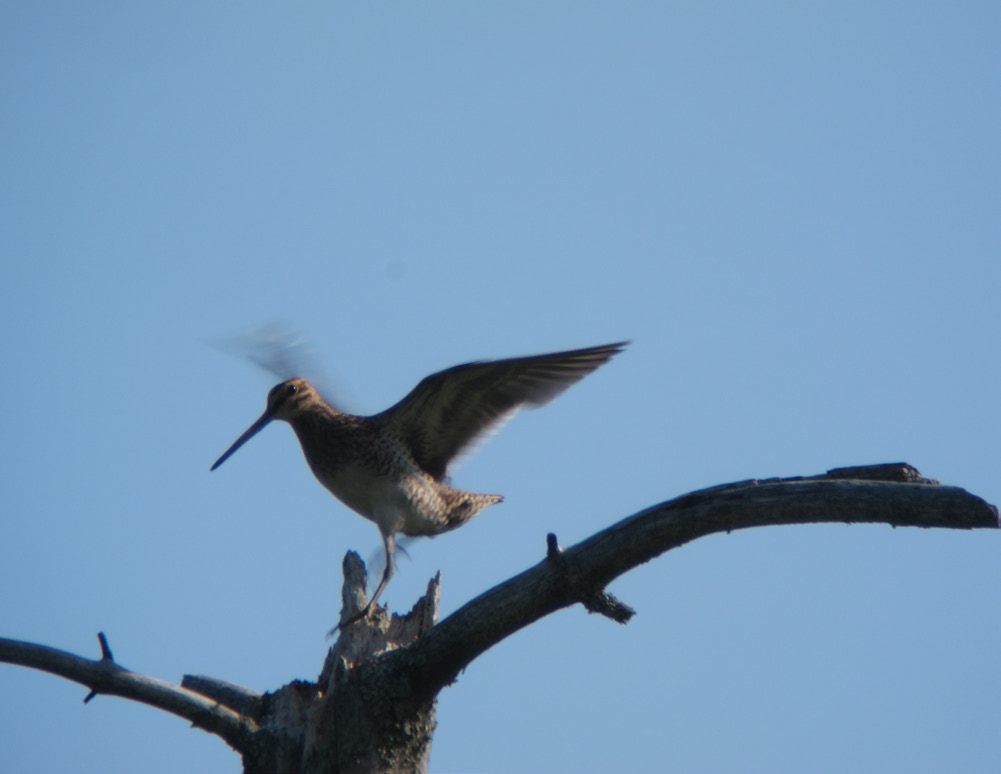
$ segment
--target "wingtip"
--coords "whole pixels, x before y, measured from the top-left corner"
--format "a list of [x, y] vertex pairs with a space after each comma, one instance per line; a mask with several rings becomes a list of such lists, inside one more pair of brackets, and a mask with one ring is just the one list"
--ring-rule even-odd
[[590, 347], [568, 353], [566, 354], [577, 354], [585, 356], [589, 355], [601, 357], [603, 362], [623, 352], [632, 342], [631, 340], [625, 340], [607, 344]]
[[632, 340], [623, 340], [603, 345], [599, 345], [595, 347], [586, 348], [586, 351], [609, 352], [611, 356], [620, 353], [632, 344]]
[[630, 339], [616, 342], [553, 353], [548, 353], [538, 357], [569, 356], [605, 355], [611, 357], [621, 352], [633, 342]]

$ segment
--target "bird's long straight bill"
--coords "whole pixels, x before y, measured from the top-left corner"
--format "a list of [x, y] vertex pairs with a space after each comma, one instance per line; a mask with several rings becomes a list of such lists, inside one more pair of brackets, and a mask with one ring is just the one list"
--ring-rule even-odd
[[213, 471], [221, 465], [247, 441], [255, 435], [269, 423], [274, 418], [267, 410], [263, 415], [250, 426], [211, 467], [209, 471]]

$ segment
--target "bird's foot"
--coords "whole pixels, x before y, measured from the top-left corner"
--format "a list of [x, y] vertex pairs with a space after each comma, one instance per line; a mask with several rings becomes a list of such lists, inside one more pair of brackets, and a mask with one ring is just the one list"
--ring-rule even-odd
[[345, 619], [339, 622], [339, 624], [327, 633], [327, 639], [332, 638], [350, 625], [367, 618], [373, 607], [371, 602], [364, 608]]

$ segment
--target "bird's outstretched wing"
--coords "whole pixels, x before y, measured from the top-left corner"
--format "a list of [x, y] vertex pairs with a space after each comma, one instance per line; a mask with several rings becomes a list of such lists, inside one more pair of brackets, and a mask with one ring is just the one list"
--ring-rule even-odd
[[470, 363], [453, 367], [427, 377], [396, 405], [371, 418], [409, 446], [418, 464], [438, 481], [444, 479], [449, 463], [455, 456], [498, 423], [522, 406], [541, 406], [602, 365], [626, 346], [627, 341], [570, 351], [528, 357]]

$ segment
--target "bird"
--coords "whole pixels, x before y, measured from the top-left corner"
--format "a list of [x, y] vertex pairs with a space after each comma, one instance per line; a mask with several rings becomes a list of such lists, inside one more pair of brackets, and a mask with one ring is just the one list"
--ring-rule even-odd
[[324, 400], [315, 388], [303, 378], [291, 378], [270, 389], [264, 413], [210, 466], [213, 472], [273, 420], [288, 422], [297, 437], [304, 456], [316, 479], [348, 508], [376, 524], [381, 534], [385, 556], [385, 569], [377, 589], [361, 612], [341, 622], [338, 629], [366, 617], [395, 573], [396, 535], [435, 536], [458, 528], [489, 506], [503, 501], [502, 495], [470, 493], [450, 486], [449, 469], [457, 457], [504, 422], [520, 408], [542, 406], [620, 353], [629, 342], [617, 343], [533, 356], [465, 363], [427, 376], [397, 404], [378, 414], [363, 417], [343, 412]]

